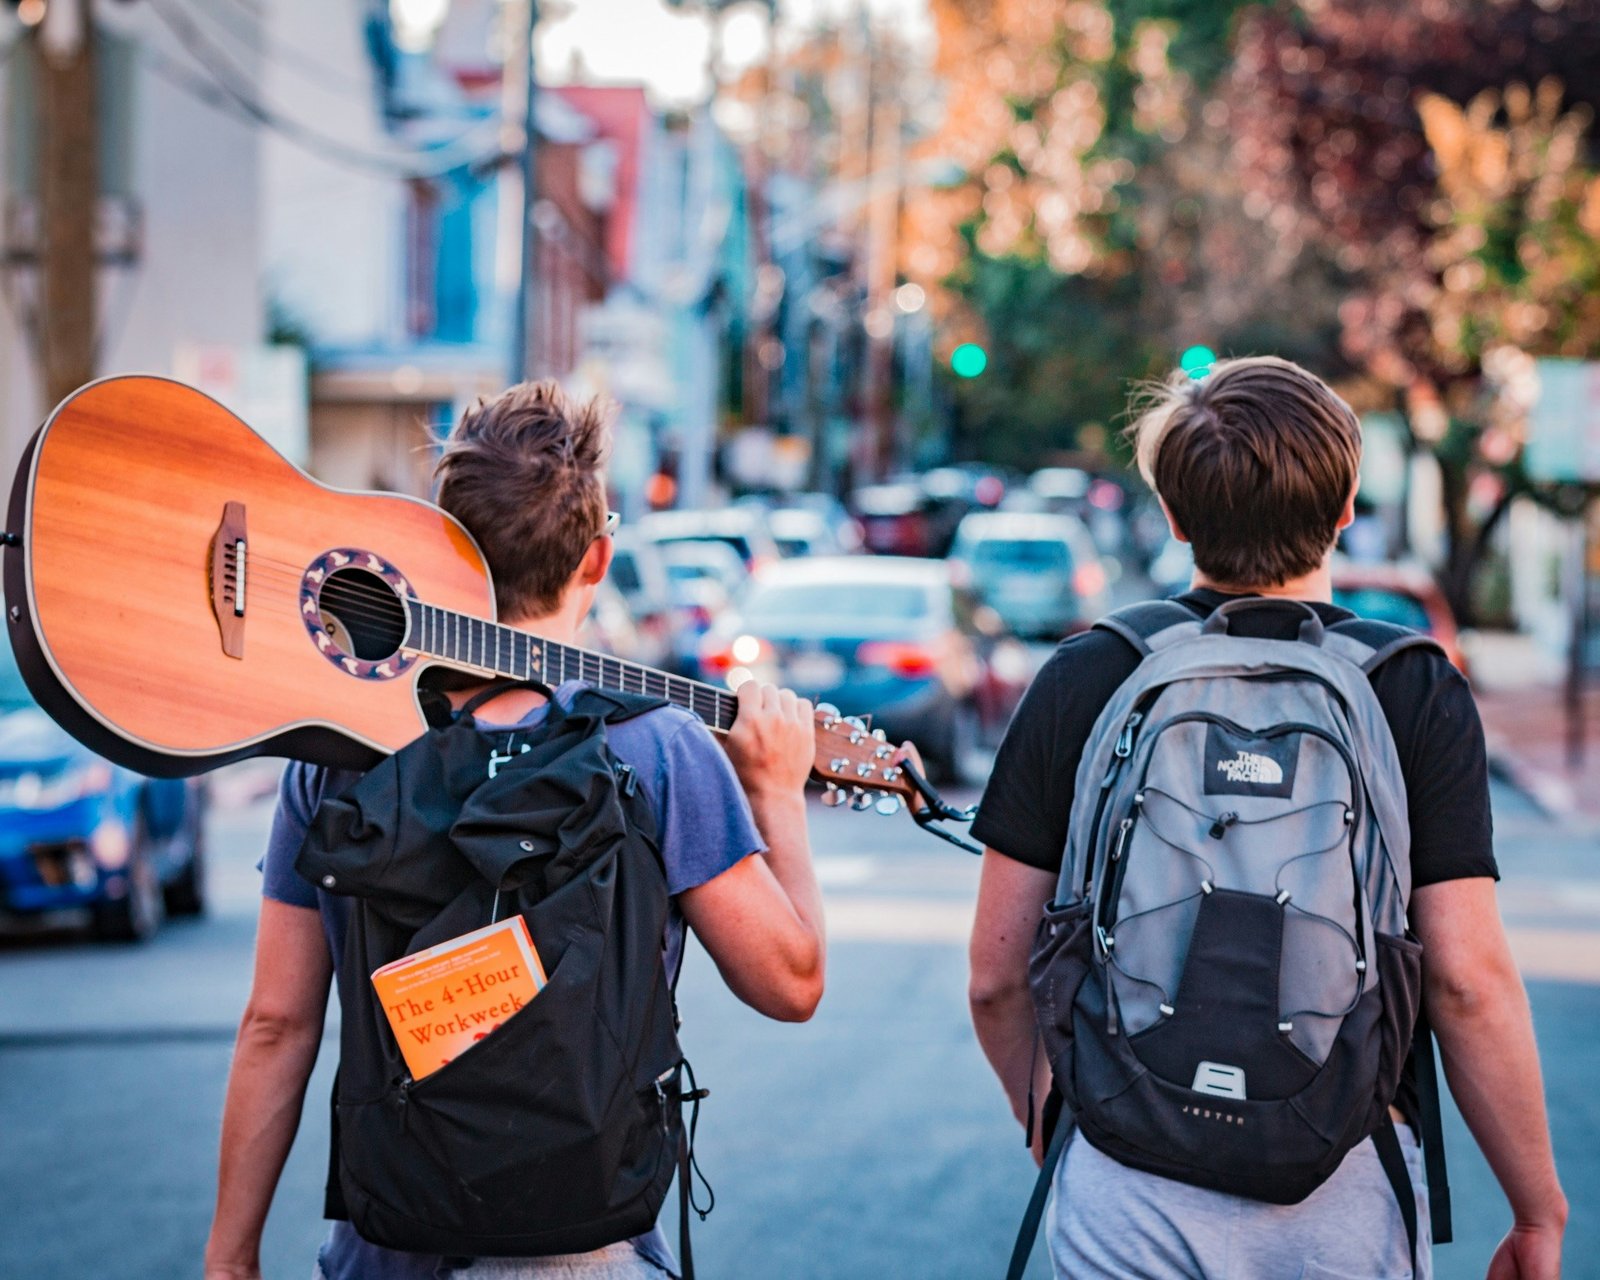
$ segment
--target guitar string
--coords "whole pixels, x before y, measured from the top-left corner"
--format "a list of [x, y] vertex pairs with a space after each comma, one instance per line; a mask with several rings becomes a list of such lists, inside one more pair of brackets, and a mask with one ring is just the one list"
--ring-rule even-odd
[[[725, 731], [730, 727], [738, 704], [732, 692], [689, 677], [675, 675], [613, 655], [553, 641], [496, 622], [429, 603], [414, 596], [402, 597], [390, 587], [334, 579], [324, 583], [318, 597], [348, 618], [375, 623], [393, 623], [399, 620], [392, 606], [401, 605], [409, 633], [412, 623], [411, 606], [436, 611], [433, 625], [483, 628], [478, 637], [458, 636], [455, 644], [468, 652], [450, 653], [419, 645], [400, 646], [450, 665], [510, 676], [534, 673], [515, 670], [516, 639], [555, 648], [562, 679], [576, 679], [625, 692], [637, 684], [637, 691], [650, 696], [662, 696], [693, 713], [711, 727]], [[304, 574], [270, 573], [270, 596], [298, 601]], [[477, 662], [469, 655], [473, 642], [482, 645], [485, 656], [493, 653], [493, 661]], [[508, 646], [514, 670], [504, 670], [499, 663]], [[850, 756], [841, 745], [834, 749]]]
[[[630, 660], [571, 645], [560, 646], [585, 679], [590, 667], [597, 682], [625, 690], [636, 685], [641, 692], [670, 697], [720, 728], [736, 705], [730, 692], [691, 678], [664, 672]], [[486, 655], [494, 649], [494, 662], [476, 662], [469, 653], [449, 654], [418, 646], [401, 645], [457, 665], [502, 673], [499, 661], [506, 645], [521, 635], [540, 643], [541, 638], [492, 621], [430, 605], [411, 597], [411, 601], [422, 607], [438, 610], [444, 621], [487, 629], [475, 638]], [[329, 601], [335, 611], [355, 620], [389, 624], [399, 620], [390, 610], [375, 611], [343, 597], [343, 589], [355, 585], [335, 582], [324, 585], [322, 596], [325, 601], [330, 594], [340, 597]], [[373, 589], [367, 598], [399, 603], [399, 596]], [[712, 703], [709, 708], [699, 705], [701, 701]], [[468, 639], [463, 647], [469, 648], [474, 641]], [[293, 593], [298, 598], [298, 586]]]

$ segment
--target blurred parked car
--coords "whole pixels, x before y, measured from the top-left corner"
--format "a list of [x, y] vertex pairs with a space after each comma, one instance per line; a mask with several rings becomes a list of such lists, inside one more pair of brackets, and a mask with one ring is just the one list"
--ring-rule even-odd
[[670, 637], [664, 639], [643, 630], [637, 624], [620, 588], [608, 575], [598, 586], [592, 606], [578, 633], [578, 642], [582, 647], [667, 671], [672, 668], [673, 652]]
[[1191, 586], [1195, 567], [1191, 545], [1174, 537], [1169, 533], [1166, 541], [1152, 559], [1147, 572], [1158, 596], [1168, 597], [1188, 591]]
[[953, 586], [947, 566], [941, 562], [899, 557], [818, 557], [786, 561], [763, 570], [701, 643], [701, 678], [722, 683], [737, 667], [792, 688], [804, 696], [835, 705], [843, 714], [869, 716], [893, 743], [911, 737], [939, 777], [975, 784], [985, 774], [985, 750], [997, 742], [1030, 674], [1023, 646], [1004, 631], [993, 611], [977, 607], [970, 594]]
[[771, 533], [782, 555], [856, 553], [864, 548], [861, 525], [837, 498], [825, 493], [803, 492], [743, 497], [737, 500], [735, 505], [752, 507], [764, 513]]
[[686, 541], [662, 544], [661, 551], [677, 618], [676, 637], [677, 669], [692, 675], [696, 673], [699, 642], [749, 576], [737, 553], [725, 543], [712, 541]]
[[1335, 555], [1332, 565], [1333, 602], [1365, 618], [1398, 624], [1421, 631], [1437, 640], [1454, 666], [1465, 675], [1469, 668], [1460, 646], [1458, 628], [1451, 608], [1430, 574], [1420, 565], [1393, 563], [1357, 563]]
[[62, 730], [36, 705], [21, 678], [7, 637], [0, 636], [0, 915], [37, 916], [69, 909], [88, 909], [94, 933], [103, 938], [137, 942], [155, 933], [166, 915], [196, 915], [204, 910], [203, 783], [197, 780], [148, 779], [101, 759]]
[[908, 482], [858, 487], [851, 496], [851, 505], [861, 525], [865, 549], [879, 555], [924, 556], [929, 554], [929, 524], [922, 491], [918, 485]]
[[[820, 512], [805, 508], [778, 508], [771, 512], [768, 519], [770, 531], [782, 554], [787, 557], [810, 555], [838, 555], [859, 549], [860, 537], [854, 521], [847, 518], [843, 524], [831, 522]], [[855, 546], [847, 546], [842, 527], [854, 534]]]
[[625, 603], [638, 636], [634, 647], [642, 656], [635, 659], [656, 667], [677, 651], [679, 623], [661, 547], [630, 528], [622, 527], [614, 536], [614, 554], [608, 577], [617, 589]]
[[1024, 491], [1043, 504], [1042, 509], [1057, 514], [1081, 515], [1086, 505], [1092, 479], [1088, 473], [1078, 468], [1066, 467], [1046, 467], [1031, 473]]
[[1055, 639], [1088, 625], [1107, 610], [1107, 572], [1084, 525], [1073, 516], [976, 511], [965, 519], [958, 530], [951, 554], [952, 562], [961, 565], [979, 598], [995, 610], [1006, 628], [1029, 638]]
[[680, 510], [657, 512], [644, 516], [637, 524], [641, 536], [660, 544], [690, 541], [711, 541], [724, 543], [733, 548], [748, 569], [752, 570], [779, 559], [780, 553], [767, 526], [764, 512], [750, 506], [734, 506], [715, 510]]

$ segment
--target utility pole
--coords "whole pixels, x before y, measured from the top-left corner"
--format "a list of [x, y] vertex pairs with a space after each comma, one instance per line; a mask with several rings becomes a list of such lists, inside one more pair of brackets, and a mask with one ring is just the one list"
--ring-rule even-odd
[[[893, 302], [898, 266], [903, 174], [903, 120], [899, 98], [901, 69], [886, 50], [874, 50], [868, 62], [869, 104], [871, 131], [868, 210], [866, 226], [865, 315], [867, 337], [865, 405], [869, 440], [866, 452], [871, 480], [883, 479], [896, 461], [896, 421], [892, 387], [896, 324]], [[875, 91], [877, 102], [869, 101]]]
[[40, 363], [47, 406], [53, 406], [95, 376], [97, 321], [95, 226], [99, 197], [94, 35], [88, 0], [52, 0], [33, 34], [37, 90], [40, 293]]
[[513, 55], [507, 62], [508, 77], [520, 57], [524, 89], [523, 110], [523, 147], [520, 165], [522, 196], [520, 267], [510, 366], [512, 383], [524, 381], [534, 374], [532, 348], [537, 328], [535, 310], [538, 304], [537, 273], [539, 248], [537, 223], [538, 185], [537, 72], [534, 40], [539, 16], [538, 0], [522, 0], [525, 7], [525, 34], [512, 40]]

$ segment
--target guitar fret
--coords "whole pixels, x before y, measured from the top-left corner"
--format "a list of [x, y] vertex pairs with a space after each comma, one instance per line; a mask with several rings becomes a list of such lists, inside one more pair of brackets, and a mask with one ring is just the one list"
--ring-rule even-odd
[[461, 665], [516, 679], [536, 679], [554, 688], [574, 680], [617, 692], [660, 698], [685, 709], [720, 733], [732, 728], [738, 705], [731, 693], [699, 681], [576, 646], [545, 641], [513, 628], [412, 599], [408, 603], [409, 628], [404, 648]]

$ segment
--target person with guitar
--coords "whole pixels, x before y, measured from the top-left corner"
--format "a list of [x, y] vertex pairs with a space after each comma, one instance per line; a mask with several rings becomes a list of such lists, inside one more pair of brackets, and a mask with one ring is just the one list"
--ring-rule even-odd
[[[825, 948], [822, 904], [809, 848], [803, 787], [813, 766], [814, 711], [791, 692], [751, 681], [737, 690], [737, 714], [720, 750], [700, 719], [679, 707], [664, 707], [611, 727], [610, 747], [638, 778], [652, 809], [673, 905], [661, 953], [667, 974], [676, 974], [688, 927], [702, 941], [731, 990], [751, 1007], [774, 1019], [800, 1021], [810, 1018], [823, 992]], [[251, 1280], [259, 1276], [261, 1231], [293, 1139], [323, 1032], [328, 992], [348, 921], [349, 903], [299, 878], [292, 866], [321, 796], [346, 786], [354, 774], [296, 763], [286, 770], [266, 855], [253, 984], [239, 1032], [223, 1115], [217, 1203], [204, 1259], [207, 1280]], [[502, 621], [553, 642], [572, 645], [613, 557], [602, 472], [609, 438], [608, 414], [599, 402], [574, 403], [551, 381], [519, 385], [468, 410], [450, 437], [438, 467], [439, 503], [469, 530], [487, 560]], [[679, 1274], [660, 1229], [587, 1255], [527, 1259], [449, 1260], [379, 1248], [336, 1220], [316, 1262], [320, 1280], [405, 1280], [428, 1277], [584, 1275], [598, 1280]], [[520, 684], [488, 702], [478, 714], [479, 725], [534, 727], [546, 712], [544, 696]], [[465, 674], [442, 694], [457, 709], [488, 685]], [[564, 706], [582, 685], [568, 680], [553, 691]]]

